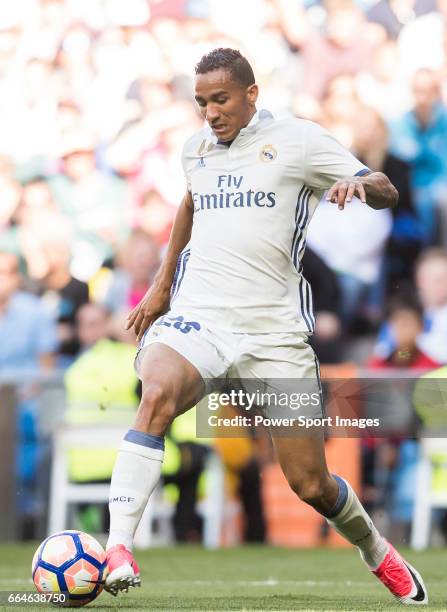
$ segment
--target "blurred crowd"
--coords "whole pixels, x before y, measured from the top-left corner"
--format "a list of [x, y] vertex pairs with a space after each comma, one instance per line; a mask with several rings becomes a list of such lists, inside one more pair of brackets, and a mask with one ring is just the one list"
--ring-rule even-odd
[[[186, 188], [180, 160], [183, 143], [202, 123], [193, 99], [193, 70], [201, 55], [218, 46], [237, 47], [252, 62], [260, 89], [259, 108], [269, 108], [277, 117], [295, 115], [320, 122], [372, 170], [385, 172], [401, 193], [398, 209], [377, 212], [354, 202], [342, 212], [322, 201], [309, 228], [304, 270], [315, 291], [316, 332], [312, 341], [323, 364], [351, 360], [375, 369], [400, 368], [433, 369], [447, 360], [447, 0], [125, 0], [17, 0], [0, 4], [0, 346], [0, 372], [17, 374], [34, 368], [67, 370], [77, 402], [84, 391], [98, 395], [96, 364], [124, 363], [135, 338], [124, 330], [125, 316], [150, 286], [165, 248], [176, 210]], [[123, 403], [134, 406], [137, 401], [136, 381], [126, 372], [127, 388], [123, 394], [108, 381]]]
[[[268, 107], [279, 117], [293, 114], [322, 123], [371, 169], [385, 171], [400, 192], [400, 206], [394, 211], [375, 212], [355, 203], [341, 214], [332, 205], [322, 202], [310, 226], [308, 276], [315, 278], [317, 329], [314, 341], [322, 361], [335, 362], [346, 359], [340, 340], [381, 331], [375, 356], [390, 358], [396, 346], [392, 325], [382, 325], [391, 296], [418, 297], [424, 335], [431, 335], [422, 344], [427, 356], [437, 362], [447, 360], [443, 310], [447, 295], [430, 295], [432, 284], [443, 294], [434, 267], [442, 275], [446, 231], [447, 123], [446, 0], [329, 0], [322, 2], [283, 0], [246, 0], [242, 3], [205, 0], [17, 0], [12, 7], [0, 7], [0, 251], [10, 253], [9, 266], [22, 272], [22, 288], [38, 297], [39, 305], [35, 310], [29, 292], [26, 297], [34, 314], [41, 308], [57, 320], [56, 339], [45, 333], [47, 350], [55, 355], [54, 365], [67, 366], [80, 349], [75, 327], [77, 310], [87, 301], [101, 302], [113, 313], [127, 311], [137, 303], [150, 284], [167, 241], [175, 212], [185, 189], [180, 160], [182, 144], [202, 124], [193, 99], [192, 69], [203, 53], [217, 46], [238, 47], [253, 63], [261, 91], [260, 107]], [[415, 280], [416, 261], [435, 246], [441, 250], [432, 252]], [[16, 356], [3, 348], [2, 366], [14, 366]], [[25, 308], [21, 294], [16, 309]]]

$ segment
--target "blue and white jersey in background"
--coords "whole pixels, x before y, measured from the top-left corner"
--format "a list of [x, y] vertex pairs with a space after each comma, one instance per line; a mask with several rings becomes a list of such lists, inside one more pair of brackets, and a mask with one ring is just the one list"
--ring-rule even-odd
[[191, 241], [180, 260], [173, 296], [176, 312], [197, 313], [201, 320], [227, 327], [234, 332], [257, 333], [300, 331], [312, 332], [314, 324], [311, 289], [302, 275], [301, 258], [304, 251], [308, 224], [323, 193], [337, 180], [359, 174], [367, 169], [326, 131], [315, 123], [295, 118], [276, 121], [267, 110], [256, 113], [248, 126], [242, 129], [230, 147], [219, 143], [208, 126], [197, 133], [186, 142], [183, 153], [183, 164], [188, 186], [194, 205], [194, 211]]

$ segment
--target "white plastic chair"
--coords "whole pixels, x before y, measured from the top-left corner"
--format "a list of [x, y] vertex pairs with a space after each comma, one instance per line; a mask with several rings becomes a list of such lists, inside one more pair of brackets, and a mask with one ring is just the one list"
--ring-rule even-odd
[[[108, 503], [109, 491], [109, 484], [94, 484], [70, 482], [68, 472], [68, 449], [73, 448], [101, 448], [118, 447], [127, 429], [120, 425], [100, 425], [78, 426], [67, 425], [57, 429], [53, 435], [53, 452], [50, 494], [48, 530], [50, 534], [69, 528], [69, 505], [83, 503]], [[224, 471], [217, 454], [210, 453], [207, 463], [206, 474], [205, 499], [199, 504], [198, 509], [204, 520], [203, 545], [208, 548], [216, 548], [220, 545], [225, 498]], [[174, 507], [163, 499], [162, 489], [159, 485], [150, 498], [135, 536], [135, 546], [141, 548], [170, 543], [174, 539], [171, 524]], [[159, 528], [155, 534], [155, 522]]]
[[418, 466], [415, 487], [415, 504], [412, 523], [411, 546], [416, 550], [423, 550], [429, 546], [432, 515], [432, 510], [440, 508], [447, 509], [447, 490], [439, 491], [434, 490], [432, 484], [432, 479], [434, 463], [433, 458], [435, 454], [445, 454], [447, 458], [447, 438], [423, 438], [420, 444], [420, 458]]

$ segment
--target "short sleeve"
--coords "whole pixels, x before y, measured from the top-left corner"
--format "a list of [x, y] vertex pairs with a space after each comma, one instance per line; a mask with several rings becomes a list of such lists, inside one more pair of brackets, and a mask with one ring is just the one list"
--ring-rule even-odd
[[331, 187], [334, 182], [341, 179], [358, 175], [366, 174], [371, 171], [363, 164], [343, 146], [325, 129], [314, 123], [308, 121], [306, 135], [306, 145], [304, 149], [305, 181], [308, 186], [320, 190], [325, 190]]

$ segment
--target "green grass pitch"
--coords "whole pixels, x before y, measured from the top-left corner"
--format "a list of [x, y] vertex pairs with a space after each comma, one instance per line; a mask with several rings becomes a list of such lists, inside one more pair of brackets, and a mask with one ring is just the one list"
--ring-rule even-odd
[[[253, 546], [212, 551], [193, 546], [182, 546], [174, 548], [155, 549], [135, 552], [141, 569], [143, 585], [115, 598], [104, 592], [88, 608], [101, 610], [164, 611], [186, 610], [205, 611], [243, 610], [248, 611], [324, 610], [361, 611], [402, 609], [375, 578], [369, 574], [355, 551], [318, 549], [310, 550], [295, 550]], [[421, 553], [403, 551], [409, 560], [422, 574], [429, 590], [430, 602], [429, 610], [447, 610], [447, 590], [446, 585], [447, 549], [438, 549]], [[34, 588], [30, 578], [30, 565], [35, 545], [0, 545], [0, 591], [30, 591]], [[31, 606], [3, 605], [1, 611], [55, 610], [55, 606], [37, 605]]]

